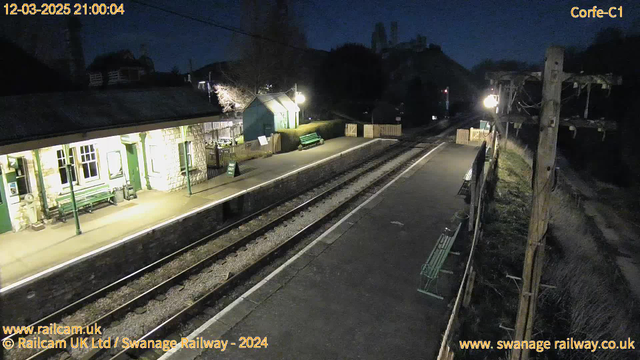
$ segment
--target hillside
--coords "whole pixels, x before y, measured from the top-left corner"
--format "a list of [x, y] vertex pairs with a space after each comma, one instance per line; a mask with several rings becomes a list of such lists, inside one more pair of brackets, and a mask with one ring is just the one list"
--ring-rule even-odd
[[471, 72], [450, 58], [438, 48], [427, 48], [422, 51], [404, 50], [394, 49], [383, 55], [385, 69], [389, 74], [389, 84], [387, 92], [391, 99], [396, 98], [402, 99], [408, 96], [407, 91], [412, 80], [418, 76], [425, 87], [434, 87], [439, 90], [449, 87], [450, 100], [451, 104], [462, 102], [471, 102], [475, 99], [478, 88], [473, 82]]

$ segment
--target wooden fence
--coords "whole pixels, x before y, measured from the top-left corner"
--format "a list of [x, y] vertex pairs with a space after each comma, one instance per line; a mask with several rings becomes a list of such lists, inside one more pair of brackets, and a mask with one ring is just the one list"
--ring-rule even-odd
[[477, 146], [483, 143], [481, 142], [485, 142], [489, 145], [493, 143], [493, 133], [488, 130], [471, 128], [469, 129], [458, 129], [456, 135], [456, 144], [471, 145]]
[[364, 124], [364, 138], [377, 138], [383, 136], [401, 136], [402, 132], [401, 125], [379, 124]]
[[[496, 170], [498, 155], [498, 151], [492, 151], [488, 172], [485, 173], [484, 168], [487, 144], [492, 144], [485, 141], [478, 152], [472, 166], [472, 175], [470, 187], [470, 192], [471, 198], [470, 205], [469, 228], [472, 235], [471, 247], [465, 270], [455, 301], [441, 344], [437, 359], [440, 360], [452, 360], [454, 355], [452, 350], [454, 329], [458, 327], [458, 316], [462, 306], [468, 306], [471, 298], [475, 276], [474, 263], [473, 261], [477, 244], [482, 238], [483, 223], [482, 222], [482, 215], [487, 202], [487, 184], [491, 181], [496, 181], [493, 178]], [[493, 141], [493, 149], [497, 146], [497, 142], [495, 138], [495, 134], [490, 134]]]
[[469, 129], [457, 129], [456, 138], [456, 144], [468, 145], [469, 143]]
[[472, 143], [481, 143], [485, 141], [489, 144], [491, 144], [491, 132], [487, 130], [470, 128], [469, 133], [469, 142]]
[[356, 124], [349, 123], [345, 124], [345, 136], [348, 137], [357, 137], [357, 131], [358, 127], [357, 124]]
[[207, 166], [210, 168], [225, 168], [231, 160], [243, 161], [281, 152], [281, 134], [274, 134], [270, 137], [267, 137], [267, 144], [262, 146], [258, 140], [248, 141], [242, 144], [226, 147], [219, 147], [215, 146], [206, 148], [207, 154]]

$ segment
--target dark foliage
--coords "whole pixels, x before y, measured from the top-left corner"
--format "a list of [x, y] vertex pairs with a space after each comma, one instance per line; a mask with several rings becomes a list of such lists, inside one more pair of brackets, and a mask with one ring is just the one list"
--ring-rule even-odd
[[430, 121], [432, 115], [443, 116], [442, 112], [438, 102], [440, 94], [436, 85], [431, 82], [423, 83], [420, 77], [416, 76], [408, 83], [405, 97], [406, 101], [405, 105], [407, 115], [405, 124], [413, 126], [417, 126], [424, 125], [424, 123]]
[[385, 87], [386, 79], [383, 71], [381, 58], [365, 46], [358, 44], [346, 44], [331, 51], [322, 64], [316, 76], [316, 82], [319, 96], [328, 104], [335, 104], [340, 108], [338, 104], [359, 103], [371, 103], [380, 98]]
[[[610, 90], [593, 85], [590, 104], [590, 118], [604, 118], [617, 121], [619, 129], [615, 134], [607, 134], [604, 142], [601, 141], [602, 133], [589, 134], [586, 130], [578, 133], [577, 139], [571, 139], [567, 136], [561, 138], [561, 145], [574, 155], [571, 161], [583, 166], [600, 179], [623, 185], [640, 184], [640, 169], [637, 168], [638, 158], [640, 154], [640, 144], [637, 140], [640, 136], [640, 130], [637, 124], [637, 115], [640, 110], [640, 69], [637, 65], [637, 61], [640, 57], [640, 36], [626, 36], [617, 28], [607, 28], [597, 34], [593, 44], [581, 53], [571, 49], [565, 63], [565, 72], [583, 72], [587, 74], [606, 74], [611, 73], [622, 77], [623, 85], [615, 86]], [[564, 104], [563, 109], [567, 110], [571, 108], [580, 115], [587, 99], [583, 95], [579, 101]]]
[[536, 71], [540, 71], [541, 69], [540, 65], [527, 63], [525, 62], [513, 60], [501, 60], [495, 61], [490, 59], [486, 59], [473, 67], [471, 70], [474, 79], [478, 85], [488, 85], [488, 82], [485, 78], [485, 73], [493, 71], [521, 71], [525, 72]]
[[25, 94], [74, 90], [78, 88], [69, 79], [41, 62], [27, 53], [18, 46], [11, 42], [4, 39], [0, 38], [0, 69], [0, 96], [17, 95]]

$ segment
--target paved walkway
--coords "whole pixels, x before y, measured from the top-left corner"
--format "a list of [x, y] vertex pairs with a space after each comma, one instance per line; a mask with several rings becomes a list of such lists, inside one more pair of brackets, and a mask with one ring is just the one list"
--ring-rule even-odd
[[[226, 351], [181, 349], [162, 357], [177, 359], [211, 358], [225, 359], [435, 359], [449, 315], [448, 303], [455, 297], [457, 276], [442, 274], [438, 291], [446, 297], [443, 301], [417, 293], [418, 274], [443, 228], [449, 224], [455, 212], [466, 208], [463, 197], [457, 195], [463, 177], [472, 163], [478, 148], [447, 143], [440, 147], [385, 190], [317, 239], [310, 246], [193, 333], [192, 338], [230, 340]], [[238, 349], [240, 336], [268, 337], [267, 349]], [[456, 260], [449, 258], [444, 268], [456, 269]]]
[[193, 196], [189, 197], [184, 190], [168, 193], [157, 191], [143, 191], [138, 193], [139, 197], [131, 201], [126, 201], [115, 206], [110, 205], [99, 209], [90, 214], [81, 213], [80, 221], [83, 234], [76, 236], [74, 219], [68, 220], [66, 224], [57, 222], [40, 231], [27, 230], [16, 233], [7, 233], [0, 235], [0, 272], [2, 288], [15, 283], [30, 276], [122, 239], [143, 230], [205, 205], [225, 198], [291, 172], [305, 166], [371, 141], [371, 139], [342, 137], [328, 140], [322, 145], [301, 152], [297, 151], [244, 162], [240, 164], [241, 176], [232, 178], [222, 175], [192, 187]]

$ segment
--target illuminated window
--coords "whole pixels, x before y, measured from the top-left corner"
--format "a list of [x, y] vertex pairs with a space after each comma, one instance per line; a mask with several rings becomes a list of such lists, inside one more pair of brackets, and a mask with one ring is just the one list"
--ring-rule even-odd
[[[185, 171], [185, 161], [184, 163], [185, 157], [185, 143], [179, 143], [178, 145], [179, 153], [180, 165], [180, 169], [181, 171]], [[193, 163], [192, 160], [192, 149], [191, 142], [186, 142], [186, 151], [189, 167], [191, 168]]]
[[109, 174], [109, 179], [115, 179], [123, 177], [123, 171], [122, 160], [120, 151], [114, 151], [107, 153], [107, 162]]
[[96, 179], [99, 177], [97, 161], [97, 156], [95, 148], [93, 144], [89, 145], [85, 145], [80, 147], [80, 151], [82, 167], [84, 179], [89, 180]]
[[[66, 169], [66, 159], [64, 150], [57, 150], [57, 156], [59, 172], [60, 179], [62, 185], [69, 185], [68, 176]], [[74, 153], [73, 148], [69, 148], [69, 161], [72, 166], [70, 167], [71, 177], [73, 182], [76, 183], [77, 179], [75, 165]]]

